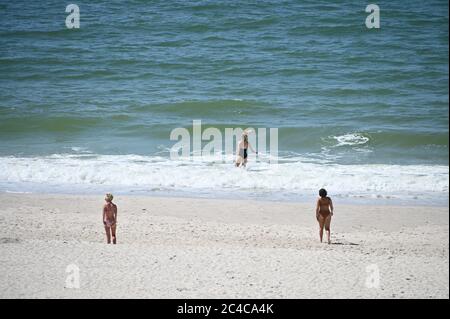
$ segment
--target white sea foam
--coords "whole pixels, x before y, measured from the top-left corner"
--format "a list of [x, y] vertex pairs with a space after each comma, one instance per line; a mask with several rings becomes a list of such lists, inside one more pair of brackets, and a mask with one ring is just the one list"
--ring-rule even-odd
[[353, 146], [367, 144], [365, 143], [369, 142], [369, 138], [360, 134], [356, 133], [348, 133], [350, 134], [346, 134], [338, 136], [331, 136], [331, 138], [335, 139], [338, 143], [337, 142], [336, 147], [343, 146]]
[[43, 157], [0, 157], [0, 190], [8, 190], [13, 186], [14, 190], [27, 191], [30, 184], [42, 191], [50, 187], [73, 190], [113, 189], [129, 192], [137, 190], [167, 190], [219, 194], [241, 190], [248, 193], [255, 194], [315, 194], [319, 188], [324, 187], [333, 195], [344, 197], [385, 198], [407, 197], [420, 199], [443, 195], [448, 198], [449, 182], [448, 166], [426, 165], [344, 165], [305, 162], [300, 158], [292, 158], [277, 165], [271, 165], [267, 163], [252, 162], [247, 169], [235, 169], [231, 160], [224, 164], [215, 157], [195, 161], [186, 160], [172, 161], [164, 157], [131, 155], [89, 155], [55, 155]]
[[72, 147], [66, 147], [68, 148], [75, 153], [92, 153], [87, 149], [89, 148], [84, 147], [80, 147], [74, 146]]

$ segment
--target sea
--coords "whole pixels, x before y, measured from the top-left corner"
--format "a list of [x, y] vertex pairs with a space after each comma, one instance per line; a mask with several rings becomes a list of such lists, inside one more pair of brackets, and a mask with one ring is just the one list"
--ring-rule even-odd
[[[79, 28], [68, 28], [66, 7], [69, 3], [58, 1], [0, 1], [0, 192], [100, 194], [107, 192], [122, 194], [314, 202], [320, 188], [325, 187], [335, 202], [404, 205], [449, 205], [449, 86], [448, 1], [378, 1], [380, 28], [367, 28], [367, 1], [264, 1], [193, 1], [187, 0], [167, 1], [72, 1], [79, 8]], [[276, 164], [269, 161], [276, 155], [268, 152], [251, 153], [246, 169], [233, 167], [234, 156], [219, 150], [209, 156], [172, 158], [169, 151], [177, 141], [170, 138], [173, 129], [184, 128], [191, 133], [194, 120], [202, 121], [202, 129], [215, 128], [223, 133], [226, 128], [274, 128], [278, 131]]]

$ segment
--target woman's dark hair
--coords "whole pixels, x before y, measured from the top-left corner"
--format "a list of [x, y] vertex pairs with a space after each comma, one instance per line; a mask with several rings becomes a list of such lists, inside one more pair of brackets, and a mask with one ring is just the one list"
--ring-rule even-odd
[[322, 189], [319, 190], [319, 196], [323, 198], [325, 198], [327, 196], [327, 192], [326, 190], [322, 188]]

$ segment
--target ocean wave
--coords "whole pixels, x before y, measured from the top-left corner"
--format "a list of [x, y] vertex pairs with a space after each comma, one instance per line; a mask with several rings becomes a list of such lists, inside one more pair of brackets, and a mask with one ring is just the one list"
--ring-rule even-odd
[[85, 154], [78, 149], [78, 154], [58, 154], [40, 157], [0, 157], [0, 189], [10, 190], [13, 184], [15, 190], [27, 191], [27, 185], [33, 185], [43, 192], [50, 187], [57, 187], [63, 189], [112, 189], [130, 193], [135, 190], [145, 190], [149, 192], [156, 190], [177, 191], [190, 193], [203, 192], [218, 195], [223, 193], [240, 191], [250, 194], [275, 194], [284, 193], [299, 196], [307, 194], [315, 195], [319, 188], [326, 187], [332, 195], [344, 197], [389, 198], [403, 198], [420, 199], [444, 196], [448, 197], [449, 185], [449, 175], [448, 166], [436, 165], [344, 165], [307, 162], [300, 158], [288, 158], [275, 165], [264, 162], [257, 162], [253, 159], [248, 169], [234, 169], [231, 156], [224, 164], [217, 156], [187, 160], [172, 161], [162, 156], [116, 155], [103, 155]]
[[26, 117], [18, 117], [20, 116], [5, 118], [0, 118], [0, 133], [5, 134], [35, 134], [38, 132], [48, 132], [52, 133], [59, 132], [75, 132], [94, 127], [102, 122], [102, 118], [96, 117], [77, 116], [65, 115], [50, 117], [37, 114], [29, 115]]
[[336, 146], [336, 147], [343, 146], [348, 146], [363, 145], [369, 142], [370, 139], [367, 137], [357, 133], [349, 133], [351, 134], [347, 134], [338, 136], [331, 136], [331, 138], [336, 140], [338, 142]]
[[180, 116], [188, 116], [200, 118], [205, 117], [209, 117], [221, 115], [227, 117], [233, 117], [237, 114], [244, 115], [266, 113], [279, 114], [279, 109], [270, 107], [268, 102], [238, 99], [221, 99], [219, 100], [191, 100], [160, 104], [136, 105], [130, 107], [131, 110], [135, 112], [150, 112], [157, 114], [164, 114]]

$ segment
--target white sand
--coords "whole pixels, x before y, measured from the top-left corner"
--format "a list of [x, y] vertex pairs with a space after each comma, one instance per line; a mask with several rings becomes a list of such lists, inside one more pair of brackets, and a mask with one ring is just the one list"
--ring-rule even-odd
[[[0, 240], [0, 298], [103, 298], [382, 298], [449, 298], [449, 211], [447, 207], [336, 206], [336, 212], [332, 222], [333, 245], [319, 244], [313, 205], [289, 203], [269, 202], [118, 196], [115, 201], [119, 208], [118, 223], [118, 245], [106, 245], [101, 217], [102, 196], [0, 194], [1, 205], [0, 218], [1, 231]], [[67, 288], [66, 277], [73, 278], [73, 272], [66, 273], [66, 267], [73, 264], [79, 268], [80, 288]], [[379, 269], [379, 287], [373, 279], [371, 288], [366, 285], [367, 276], [376, 274]]]

